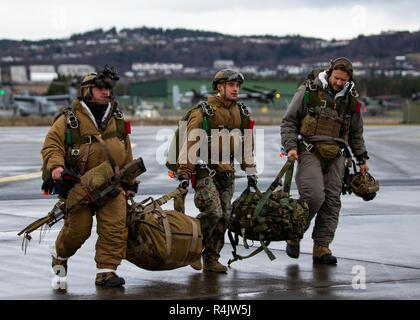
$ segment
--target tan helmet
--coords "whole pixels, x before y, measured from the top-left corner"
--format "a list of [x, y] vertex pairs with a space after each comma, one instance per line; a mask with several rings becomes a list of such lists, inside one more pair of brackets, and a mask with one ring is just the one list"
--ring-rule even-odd
[[379, 183], [375, 180], [373, 176], [368, 173], [363, 175], [359, 172], [352, 177], [350, 185], [352, 192], [356, 195], [363, 198], [364, 201], [369, 201], [375, 198], [376, 193], [379, 189]]
[[90, 73], [83, 78], [80, 89], [81, 93], [81, 98], [84, 100], [90, 100], [92, 99], [90, 87], [94, 87], [94, 79], [96, 78], [97, 74], [98, 73]]
[[213, 90], [217, 91], [217, 85], [220, 83], [224, 83], [230, 81], [236, 81], [240, 83], [241, 84], [245, 81], [244, 76], [240, 73], [231, 69], [223, 69], [219, 71], [215, 74], [215, 75], [212, 82], [212, 86]]
[[82, 81], [81, 86], [81, 98], [84, 100], [92, 100], [91, 92], [90, 88], [94, 87], [107, 88], [111, 89], [111, 94], [112, 96], [112, 91], [116, 84], [119, 78], [114, 68], [105, 65], [104, 69], [97, 72], [91, 73], [85, 76]]

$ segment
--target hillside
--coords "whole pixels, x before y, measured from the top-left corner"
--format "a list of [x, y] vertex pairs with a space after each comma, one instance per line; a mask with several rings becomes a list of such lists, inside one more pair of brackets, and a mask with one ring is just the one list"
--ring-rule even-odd
[[57, 65], [62, 63], [101, 65], [106, 62], [116, 66], [121, 71], [129, 71], [133, 63], [149, 62], [181, 63], [187, 67], [207, 67], [213, 65], [214, 59], [233, 60], [237, 66], [253, 65], [272, 68], [280, 64], [295, 64], [328, 61], [331, 57], [344, 56], [363, 62], [378, 61], [385, 65], [393, 62], [395, 56], [404, 55], [416, 56], [415, 66], [418, 70], [420, 47], [420, 32], [394, 32], [371, 36], [362, 36], [348, 40], [327, 41], [320, 39], [295, 36], [278, 37], [272, 36], [252, 36], [236, 37], [213, 32], [179, 29], [143, 28], [115, 30], [115, 28], [108, 30], [99, 29], [80, 34], [75, 34], [66, 39], [50, 39], [38, 41], [26, 41], [0, 40], [0, 66], [16, 64], [26, 65], [37, 64], [52, 64]]

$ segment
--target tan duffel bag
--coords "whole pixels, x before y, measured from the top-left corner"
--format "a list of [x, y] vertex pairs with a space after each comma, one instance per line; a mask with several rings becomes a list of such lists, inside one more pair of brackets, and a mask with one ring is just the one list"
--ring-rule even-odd
[[[187, 266], [201, 257], [202, 247], [202, 234], [199, 220], [184, 214], [182, 198], [186, 192], [178, 188], [176, 190], [156, 200], [149, 198], [139, 203], [133, 201], [128, 205], [127, 212], [127, 220], [128, 234], [126, 255], [126, 259], [137, 266], [144, 269], [151, 270], [169, 270]], [[160, 207], [170, 199], [174, 199], [176, 210], [164, 210]]]

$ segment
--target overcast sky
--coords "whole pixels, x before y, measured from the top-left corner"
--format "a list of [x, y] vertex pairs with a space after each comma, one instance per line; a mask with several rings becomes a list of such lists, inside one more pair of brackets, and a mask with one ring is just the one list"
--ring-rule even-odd
[[348, 39], [356, 37], [360, 34], [368, 35], [393, 30], [403, 30], [416, 31], [420, 30], [420, 2], [415, 0], [396, 1], [380, 0], [361, 1], [351, 0], [330, 5], [331, 1], [321, 0], [294, 1], [290, 0], [214, 0], [210, 1], [190, 0], [175, 1], [163, 0], [111, 0], [94, 1], [82, 0], [50, 0], [36, 1], [13, 0], [2, 2], [0, 25], [0, 39], [23, 39], [34, 40], [52, 38], [65, 38], [74, 33], [79, 33], [98, 28], [108, 29], [114, 26], [118, 29], [146, 26], [151, 27], [197, 29], [235, 35], [299, 35], [330, 39]]

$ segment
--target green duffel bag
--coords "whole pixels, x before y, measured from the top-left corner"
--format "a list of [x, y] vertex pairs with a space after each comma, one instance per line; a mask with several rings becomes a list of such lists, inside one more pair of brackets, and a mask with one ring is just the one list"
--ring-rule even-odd
[[[182, 197], [185, 191], [177, 189], [156, 200], [149, 198], [139, 203], [133, 202], [127, 209], [127, 219], [128, 235], [127, 242], [126, 259], [137, 266], [144, 269], [153, 271], [162, 270], [170, 270], [186, 266], [197, 260], [201, 257], [202, 247], [202, 234], [199, 220], [184, 214]], [[161, 205], [174, 198], [176, 210], [162, 210]]]
[[[302, 239], [305, 231], [309, 217], [309, 211], [307, 203], [303, 201], [290, 198], [290, 187], [293, 174], [294, 159], [290, 157], [268, 189], [263, 194], [257, 187], [254, 193], [248, 188], [233, 202], [230, 225], [228, 231], [228, 235], [233, 248], [233, 259], [229, 260], [228, 265], [237, 260], [240, 260], [251, 257], [264, 250], [272, 261], [276, 258], [268, 248], [270, 241], [282, 241], [292, 239]], [[261, 246], [245, 257], [236, 253], [236, 248], [239, 243], [239, 237], [243, 238], [244, 247], [248, 249], [249, 247], [247, 240], [260, 241]], [[283, 189], [279, 188], [283, 175], [285, 175]]]

